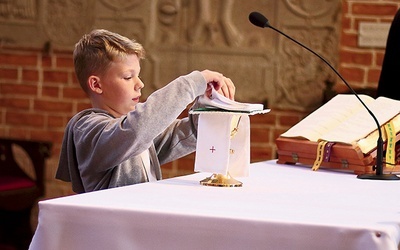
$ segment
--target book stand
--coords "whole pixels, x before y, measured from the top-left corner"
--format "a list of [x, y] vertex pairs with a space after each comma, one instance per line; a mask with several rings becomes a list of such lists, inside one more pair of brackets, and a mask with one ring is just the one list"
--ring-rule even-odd
[[242, 186], [242, 182], [239, 181], [230, 176], [229, 171], [226, 175], [222, 174], [212, 174], [211, 176], [204, 179], [200, 181], [200, 184], [205, 186], [209, 186], [228, 187], [240, 187]]
[[[322, 168], [344, 170], [358, 174], [370, 174], [374, 173], [373, 165], [375, 165], [376, 153], [376, 149], [367, 154], [362, 153], [359, 147], [345, 144], [336, 143], [334, 144], [326, 144], [322, 156], [323, 158], [320, 165]], [[313, 166], [317, 159], [318, 143], [300, 139], [280, 137], [276, 138], [276, 143], [278, 150], [278, 158], [277, 163], [282, 164], [296, 164], [298, 163]], [[400, 166], [398, 162], [396, 166], [384, 166], [384, 172], [400, 172]], [[399, 155], [400, 151], [400, 134], [396, 134], [396, 155]]]
[[[247, 114], [234, 112], [218, 111], [208, 111], [202, 110], [195, 112], [191, 112], [199, 115], [195, 164], [195, 171], [202, 172], [209, 172], [214, 173], [209, 177], [200, 181], [200, 185], [223, 187], [241, 187], [242, 183], [232, 177], [230, 173], [234, 172], [234, 176], [240, 176], [247, 175], [248, 168], [250, 163], [249, 150], [246, 149], [250, 147], [249, 138], [249, 119]], [[245, 169], [244, 173], [237, 174], [235, 169]]]
[[193, 114], [199, 114], [197, 137], [197, 142], [195, 162], [195, 172], [208, 172], [213, 173], [211, 176], [200, 181], [201, 185], [209, 186], [228, 187], [241, 187], [243, 183], [232, 177], [243, 177], [248, 176], [250, 161], [250, 122], [249, 115], [266, 113], [270, 110], [263, 110], [252, 112], [229, 111], [225, 110], [207, 109], [198, 110], [193, 110], [188, 113]]

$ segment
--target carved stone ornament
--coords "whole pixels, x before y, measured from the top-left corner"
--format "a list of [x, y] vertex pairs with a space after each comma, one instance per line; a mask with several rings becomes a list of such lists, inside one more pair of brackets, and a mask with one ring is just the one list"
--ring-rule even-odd
[[335, 82], [335, 77], [319, 59], [292, 42], [270, 29], [262, 29], [251, 24], [247, 18], [252, 11], [258, 11], [266, 15], [272, 25], [320, 53], [334, 65], [337, 60], [340, 0], [245, 0], [94, 0], [0, 0], [0, 46], [13, 46], [47, 48], [55, 47], [72, 50], [75, 43], [86, 33], [95, 28], [103, 28], [122, 34], [143, 44], [147, 52], [147, 57], [142, 62], [141, 76], [147, 86], [143, 89], [144, 96], [163, 86], [176, 77], [197, 70], [208, 69], [218, 71], [231, 78], [235, 83], [237, 91], [236, 100], [246, 102], [268, 102], [269, 107], [305, 110], [313, 109], [321, 104], [326, 86]]
[[43, 13], [44, 17], [44, 29], [49, 38], [50, 42], [60, 45], [71, 45], [76, 43], [85, 32], [92, 26], [94, 17], [93, 6], [95, 2], [94, 0], [87, 0], [83, 1], [79, 0], [47, 0], [45, 2], [47, 11]]

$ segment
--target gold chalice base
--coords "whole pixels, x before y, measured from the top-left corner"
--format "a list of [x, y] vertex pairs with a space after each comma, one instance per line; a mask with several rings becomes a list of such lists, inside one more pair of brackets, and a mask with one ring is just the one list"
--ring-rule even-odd
[[241, 187], [243, 183], [231, 177], [228, 172], [228, 174], [227, 175], [219, 174], [214, 174], [211, 176], [200, 181], [201, 186], [202, 185], [209, 186], [228, 187]]

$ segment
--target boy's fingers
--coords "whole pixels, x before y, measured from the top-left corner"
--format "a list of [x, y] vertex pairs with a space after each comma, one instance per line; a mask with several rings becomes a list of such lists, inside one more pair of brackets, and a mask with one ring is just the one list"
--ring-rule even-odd
[[218, 91], [219, 93], [232, 100], [234, 100], [235, 94], [235, 87], [233, 83], [230, 78], [224, 77], [224, 79], [219, 90]]

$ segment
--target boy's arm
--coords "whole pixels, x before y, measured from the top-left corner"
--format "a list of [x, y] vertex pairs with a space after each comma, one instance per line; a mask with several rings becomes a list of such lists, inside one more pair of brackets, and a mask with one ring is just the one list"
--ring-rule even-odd
[[74, 140], [77, 147], [76, 150], [78, 163], [85, 162], [83, 168], [88, 171], [100, 172], [109, 169], [133, 156], [138, 155], [150, 147], [156, 137], [173, 124], [182, 111], [186, 109], [187, 105], [204, 92], [206, 88], [206, 83], [200, 72], [192, 72], [191, 74], [178, 78], [163, 88], [155, 92], [149, 97], [145, 103], [137, 104], [135, 111], [130, 112], [125, 116], [120, 118], [114, 119], [105, 114], [93, 114], [84, 117], [77, 122], [74, 127]]

